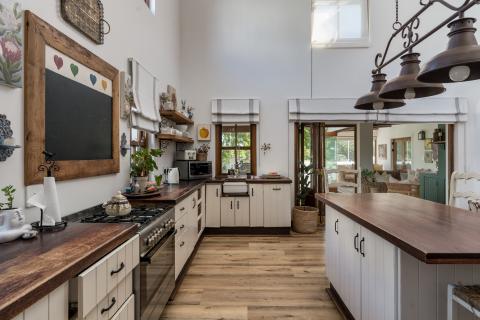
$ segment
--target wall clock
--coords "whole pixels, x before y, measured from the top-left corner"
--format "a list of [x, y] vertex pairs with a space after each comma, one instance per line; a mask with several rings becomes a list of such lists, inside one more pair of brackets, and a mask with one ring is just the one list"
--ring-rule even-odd
[[[104, 11], [102, 2], [99, 0], [61, 0], [61, 11], [63, 19], [72, 25], [78, 30], [98, 44], [104, 44], [104, 35], [110, 33], [110, 26], [106, 20], [104, 20]], [[105, 33], [104, 26], [106, 24], [109, 30]]]

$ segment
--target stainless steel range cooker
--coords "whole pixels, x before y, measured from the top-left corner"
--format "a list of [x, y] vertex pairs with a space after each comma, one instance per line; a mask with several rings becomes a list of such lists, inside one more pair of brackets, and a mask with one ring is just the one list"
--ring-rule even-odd
[[115, 217], [106, 215], [103, 209], [94, 210], [83, 216], [80, 221], [84, 223], [136, 223], [139, 225], [140, 246], [140, 265], [134, 271], [134, 286], [136, 298], [136, 320], [157, 320], [163, 311], [175, 287], [175, 218], [174, 209], [172, 206], [161, 204], [147, 204], [138, 207], [134, 207], [129, 215], [121, 217]]

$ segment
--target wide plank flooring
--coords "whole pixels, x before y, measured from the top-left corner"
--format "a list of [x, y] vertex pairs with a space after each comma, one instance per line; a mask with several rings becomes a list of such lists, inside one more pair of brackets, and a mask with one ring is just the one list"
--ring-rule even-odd
[[314, 235], [268, 236], [209, 236], [205, 237], [175, 298], [166, 308], [161, 319], [166, 320], [200, 320], [204, 319], [241, 320], [279, 319], [318, 320], [326, 319], [331, 320], [342, 319], [325, 291], [328, 283], [325, 273], [323, 231]]

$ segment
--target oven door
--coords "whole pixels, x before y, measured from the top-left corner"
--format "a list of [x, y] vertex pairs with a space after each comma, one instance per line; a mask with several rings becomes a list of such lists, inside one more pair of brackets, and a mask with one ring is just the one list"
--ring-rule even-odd
[[175, 260], [175, 235], [176, 231], [173, 228], [170, 233], [166, 235], [163, 241], [149, 251], [145, 256], [140, 258], [140, 311], [142, 320], [155, 320], [159, 319], [175, 287], [175, 274], [174, 270]]

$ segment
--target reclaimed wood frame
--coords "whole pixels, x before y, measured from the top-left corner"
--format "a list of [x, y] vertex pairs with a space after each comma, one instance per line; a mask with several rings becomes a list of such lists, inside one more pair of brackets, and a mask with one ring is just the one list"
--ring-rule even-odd
[[112, 159], [100, 160], [86, 160], [56, 161], [60, 168], [55, 174], [56, 180], [69, 180], [88, 177], [119, 173], [120, 169], [119, 132], [119, 79], [120, 75], [118, 70], [74, 41], [29, 11], [25, 11], [25, 84], [24, 88], [25, 110], [25, 156], [24, 160], [25, 172], [25, 186], [42, 183], [44, 172], [39, 172], [37, 167], [45, 161], [42, 153], [45, 149], [45, 49], [47, 45], [66, 55], [93, 70], [112, 81]]

